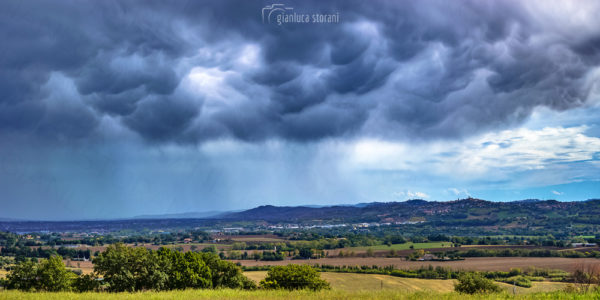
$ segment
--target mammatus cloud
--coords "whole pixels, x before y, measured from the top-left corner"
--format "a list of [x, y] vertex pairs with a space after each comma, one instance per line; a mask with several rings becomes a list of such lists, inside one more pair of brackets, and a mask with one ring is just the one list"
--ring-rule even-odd
[[224, 137], [250, 141], [278, 138], [297, 141], [319, 140], [327, 137], [454, 138], [518, 124], [540, 106], [562, 111], [587, 105], [597, 83], [600, 54], [599, 4], [592, 1], [577, 2], [461, 1], [450, 6], [439, 1], [399, 2], [300, 2], [292, 4], [297, 10], [340, 13], [341, 21], [337, 24], [288, 24], [282, 26], [263, 24], [259, 15], [265, 3], [254, 1], [184, 2], [170, 3], [149, 1], [80, 3], [74, 2], [13, 1], [2, 4], [0, 36], [4, 42], [0, 57], [0, 126], [3, 132], [61, 140], [101, 137], [107, 123], [131, 132], [152, 143], [198, 143]]
[[[23, 0], [0, 3], [0, 186], [4, 216], [43, 218], [108, 217], [158, 213], [249, 208], [258, 205], [337, 204], [417, 198], [440, 200], [479, 196], [482, 190], [508, 191], [504, 194], [489, 194], [491, 200], [513, 200], [515, 189], [540, 188], [532, 197], [560, 190], [562, 199], [579, 200], [597, 196], [599, 176], [600, 52], [600, 4], [594, 1], [462, 1], [449, 4], [442, 1], [301, 1], [287, 4], [302, 13], [340, 13], [339, 24], [262, 24], [261, 9], [270, 3], [255, 1], [54, 1]], [[585, 187], [555, 186], [580, 182]]]

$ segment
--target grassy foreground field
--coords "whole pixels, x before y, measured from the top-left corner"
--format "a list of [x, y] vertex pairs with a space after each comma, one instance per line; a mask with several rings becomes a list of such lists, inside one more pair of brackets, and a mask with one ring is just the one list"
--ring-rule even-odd
[[119, 300], [142, 299], [246, 299], [250, 300], [267, 299], [298, 299], [308, 299], [373, 299], [377, 300], [400, 299], [408, 299], [412, 300], [423, 299], [464, 300], [477, 299], [488, 300], [513, 299], [600, 299], [600, 294], [573, 294], [561, 292], [526, 294], [513, 296], [507, 293], [484, 295], [467, 295], [455, 293], [416, 292], [412, 293], [401, 291], [384, 290], [380, 291], [366, 291], [354, 292], [335, 290], [317, 292], [305, 291], [250, 291], [226, 290], [193, 290], [162, 292], [118, 293], [111, 294], [107, 293], [69, 293], [65, 292], [57, 293], [28, 293], [13, 291], [0, 291], [0, 299], [23, 299], [27, 300], [42, 299], [58, 300], [69, 299], [98, 299]]

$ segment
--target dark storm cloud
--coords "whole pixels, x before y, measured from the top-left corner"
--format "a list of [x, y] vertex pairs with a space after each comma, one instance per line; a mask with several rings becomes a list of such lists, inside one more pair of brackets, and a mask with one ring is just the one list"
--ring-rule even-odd
[[[272, 3], [251, 1], [173, 2], [129, 1], [70, 2], [10, 1], [2, 4], [0, 14], [0, 125], [4, 131], [54, 138], [83, 138], [102, 128], [102, 120], [108, 118], [152, 142], [197, 142], [227, 136], [249, 141], [279, 138], [302, 141], [344, 136], [381, 134], [392, 137], [420, 137], [427, 138], [460, 136], [522, 122], [537, 105], [562, 110], [584, 105], [590, 91], [590, 71], [600, 64], [600, 24], [591, 30], [568, 30], [578, 20], [542, 14], [544, 2], [538, 8], [515, 1], [464, 1], [449, 3], [441, 1], [384, 1], [296, 2], [287, 4], [299, 13], [340, 13], [339, 24], [262, 24], [261, 8]], [[63, 86], [74, 85], [68, 101], [61, 100], [60, 88], [48, 83], [59, 75]], [[209, 74], [195, 82], [190, 78], [193, 71]], [[556, 26], [562, 19], [566, 26]]]
[[158, 97], [153, 99], [142, 102], [135, 112], [124, 120], [125, 124], [137, 132], [144, 137], [150, 140], [165, 140], [173, 137], [184, 130], [198, 113], [198, 108], [191, 104], [175, 99], [166, 99]]

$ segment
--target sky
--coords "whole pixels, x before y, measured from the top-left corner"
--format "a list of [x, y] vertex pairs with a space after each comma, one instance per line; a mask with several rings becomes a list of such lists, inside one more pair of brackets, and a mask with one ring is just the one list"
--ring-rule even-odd
[[246, 209], [261, 205], [327, 205], [419, 199], [443, 201], [472, 197], [495, 201], [508, 201], [534, 198], [576, 202], [600, 196], [600, 1], [276, 1], [24, 1], [2, 1], [0, 13], [0, 218], [55, 220], [123, 218], [135, 215]]

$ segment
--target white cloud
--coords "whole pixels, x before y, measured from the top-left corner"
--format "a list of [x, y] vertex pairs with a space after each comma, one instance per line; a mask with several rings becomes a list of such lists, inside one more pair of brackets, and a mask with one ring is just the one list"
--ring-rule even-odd
[[446, 192], [454, 194], [456, 196], [471, 196], [469, 192], [466, 189], [450, 188], [446, 190]]
[[398, 198], [409, 199], [428, 199], [430, 196], [427, 194], [422, 192], [416, 191], [412, 191], [408, 190], [406, 191], [396, 192], [392, 195]]
[[551, 192], [556, 195], [562, 195], [565, 193], [557, 191], [553, 190]]
[[[506, 181], [514, 180], [514, 174], [526, 172], [546, 172], [544, 176], [534, 176], [528, 180], [552, 180], [544, 184], [557, 184], [570, 182], [573, 176], [596, 176], [597, 172], [589, 170], [599, 167], [593, 162], [600, 151], [600, 138], [586, 135], [587, 126], [568, 127], [549, 127], [538, 130], [522, 128], [486, 134], [460, 141], [437, 141], [412, 144], [369, 139], [356, 142], [349, 150], [349, 160], [354, 168], [365, 170], [381, 170], [425, 173], [432, 176], [469, 180]], [[579, 166], [589, 171], [583, 172], [563, 172], [566, 164]]]

